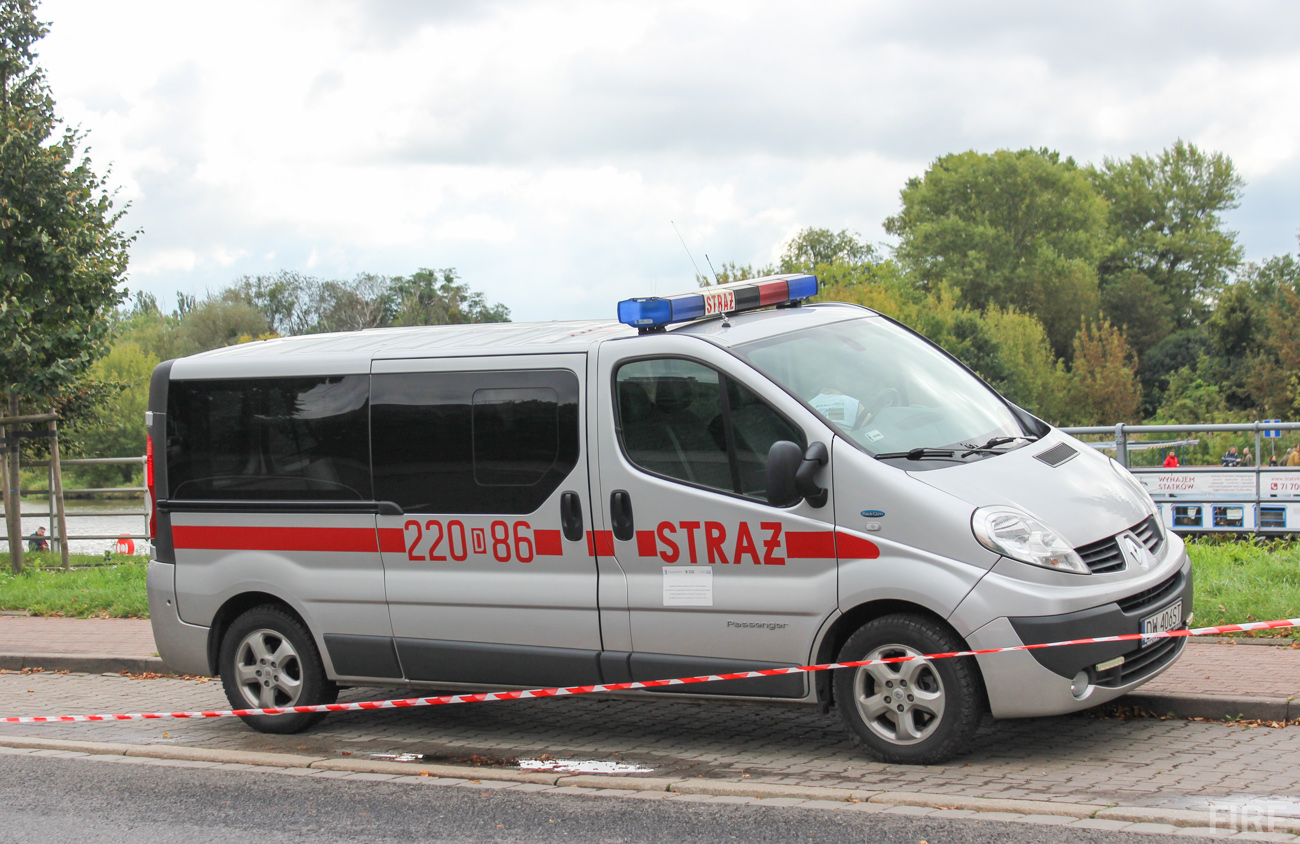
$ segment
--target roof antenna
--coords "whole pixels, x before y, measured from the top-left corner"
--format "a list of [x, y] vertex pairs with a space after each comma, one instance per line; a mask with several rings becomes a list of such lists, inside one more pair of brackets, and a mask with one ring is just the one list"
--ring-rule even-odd
[[708, 255], [705, 253], [706, 260], [714, 277], [715, 284], [721, 284], [720, 280], [716, 272], [712, 265]]
[[699, 269], [698, 265], [686, 244], [684, 239], [675, 225], [675, 222], [670, 219], [670, 223], [676, 232], [696, 271], [697, 277], [702, 277], [703, 273]]

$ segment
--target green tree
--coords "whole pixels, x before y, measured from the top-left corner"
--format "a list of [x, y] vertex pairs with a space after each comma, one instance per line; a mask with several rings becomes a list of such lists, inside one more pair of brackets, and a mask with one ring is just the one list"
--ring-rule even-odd
[[862, 240], [859, 234], [844, 229], [837, 233], [825, 228], [808, 227], [801, 230], [787, 242], [778, 263], [780, 273], [813, 272], [821, 265], [845, 265], [853, 267], [872, 263], [876, 258], [876, 250], [872, 245]]
[[127, 247], [134, 237], [118, 229], [123, 210], [116, 210], [104, 182], [77, 151], [84, 136], [60, 125], [42, 69], [36, 64], [35, 45], [49, 30], [36, 20], [34, 0], [0, 0], [0, 370], [6, 396], [37, 409], [47, 407], [105, 351], [111, 312], [126, 294], [118, 289], [127, 267]]
[[[146, 352], [136, 342], [116, 342], [109, 353], [92, 367], [90, 375], [94, 380], [114, 386], [113, 393], [101, 408], [94, 423], [80, 427], [76, 432], [79, 450], [96, 457], [137, 457], [145, 453], [146, 432], [143, 425], [144, 414], [148, 408], [149, 383], [153, 369], [160, 362], [158, 358]], [[96, 487], [130, 483], [139, 470], [139, 466], [82, 466], [80, 473], [83, 485]]]
[[1098, 312], [1097, 263], [1106, 250], [1106, 205], [1083, 171], [1071, 160], [1049, 150], [1023, 150], [980, 154], [972, 151], [938, 158], [921, 178], [911, 178], [901, 192], [902, 211], [884, 222], [887, 232], [900, 237], [895, 256], [924, 289], [946, 284], [959, 291], [960, 302], [981, 311], [991, 306], [1022, 310], [1040, 318], [1057, 355], [1068, 356], [1081, 320], [1094, 318]]
[[1137, 421], [1140, 417], [1141, 393], [1134, 360], [1121, 330], [1104, 320], [1096, 325], [1084, 325], [1076, 337], [1072, 366], [1073, 394], [1072, 398], [1073, 424], [1092, 425]]
[[1129, 272], [1143, 273], [1163, 294], [1174, 314], [1177, 328], [1184, 328], [1200, 323], [1209, 312], [1212, 301], [1242, 257], [1234, 232], [1225, 230], [1221, 214], [1238, 206], [1244, 184], [1230, 158], [1220, 153], [1205, 153], [1193, 144], [1179, 140], [1155, 157], [1134, 155], [1127, 159], [1105, 159], [1102, 166], [1088, 171], [1094, 183], [1110, 205], [1109, 230], [1112, 247], [1099, 266], [1103, 289]]
[[1140, 358], [1172, 332], [1175, 324], [1173, 307], [1168, 298], [1152, 280], [1140, 272], [1129, 270], [1115, 275], [1101, 293], [1102, 313], [1111, 323], [1123, 329], [1133, 351]]
[[509, 309], [501, 304], [488, 305], [482, 292], [474, 291], [459, 281], [455, 269], [448, 268], [440, 270], [421, 269], [409, 277], [393, 278], [392, 288], [398, 302], [392, 325], [427, 325], [502, 322], [509, 322]]
[[1173, 333], [1150, 349], [1141, 361], [1139, 372], [1143, 395], [1144, 414], [1151, 415], [1164, 403], [1165, 393], [1169, 387], [1171, 377], [1182, 369], [1190, 367], [1195, 368], [1201, 359], [1211, 351], [1211, 341], [1203, 329], [1187, 329]]

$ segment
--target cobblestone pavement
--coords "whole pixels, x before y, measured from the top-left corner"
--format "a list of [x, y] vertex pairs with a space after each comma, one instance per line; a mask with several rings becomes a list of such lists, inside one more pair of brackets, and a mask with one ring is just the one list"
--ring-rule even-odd
[[[403, 753], [425, 754], [429, 760], [464, 764], [469, 756], [532, 757], [547, 753], [560, 757], [635, 762], [653, 769], [653, 775], [1017, 799], [1058, 800], [1172, 808], [1203, 809], [1275, 798], [1270, 804], [1278, 815], [1300, 816], [1300, 726], [1276, 728], [1178, 720], [1120, 720], [1083, 716], [985, 723], [971, 752], [943, 766], [911, 767], [876, 764], [853, 748], [837, 716], [809, 708], [706, 703], [571, 698], [335, 714], [313, 730], [293, 737], [257, 734], [235, 719], [51, 725], [0, 725], [0, 734], [144, 744], [169, 744], [327, 756]], [[173, 679], [137, 680], [119, 676], [0, 673], [0, 714], [70, 714], [225, 708], [220, 683]], [[345, 691], [344, 700], [374, 699], [374, 689]]]
[[145, 658], [156, 656], [157, 650], [149, 621], [140, 619], [86, 619], [15, 616], [0, 615], [0, 654], [67, 654]]

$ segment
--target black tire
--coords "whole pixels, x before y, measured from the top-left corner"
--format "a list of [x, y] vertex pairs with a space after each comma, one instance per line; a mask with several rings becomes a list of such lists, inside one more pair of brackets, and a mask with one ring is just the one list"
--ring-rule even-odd
[[[836, 704], [846, 725], [866, 752], [879, 761], [903, 764], [939, 764], [966, 750], [987, 707], [984, 686], [973, 656], [930, 661], [920, 660], [836, 670], [833, 683]], [[942, 624], [919, 615], [895, 614], [876, 619], [860, 627], [842, 646], [836, 660], [846, 662], [910, 655], [919, 655], [965, 650], [965, 645]]]
[[[281, 607], [267, 604], [247, 611], [233, 621], [223, 637], [219, 657], [219, 670], [226, 695], [233, 709], [246, 709], [327, 704], [337, 701], [338, 687], [327, 677], [319, 652], [311, 635], [299, 620]], [[253, 729], [264, 733], [289, 734], [303, 731], [322, 720], [326, 713], [292, 713], [282, 715], [240, 716]]]

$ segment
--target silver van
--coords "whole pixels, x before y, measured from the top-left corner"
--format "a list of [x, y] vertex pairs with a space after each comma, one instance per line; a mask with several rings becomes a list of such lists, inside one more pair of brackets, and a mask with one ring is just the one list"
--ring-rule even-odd
[[[619, 304], [620, 321], [413, 327], [282, 338], [225, 348], [160, 364], [151, 383], [149, 483], [156, 521], [147, 589], [160, 656], [177, 672], [220, 675], [232, 707], [250, 708], [333, 702], [340, 685], [394, 685], [479, 690], [607, 683], [1006, 646], [1185, 627], [1191, 608], [1191, 571], [1183, 542], [1163, 528], [1149, 496], [1123, 467], [1005, 400], [946, 352], [890, 318], [854, 305], [803, 303], [818, 290], [813, 276], [788, 274]], [[1170, 667], [1186, 639], [1156, 638], [670, 687], [641, 694], [833, 704], [868, 754], [889, 762], [934, 763], [962, 751], [987, 711], [999, 718], [1064, 714], [1115, 699]], [[303, 731], [319, 714], [245, 717], [255, 730]]]

